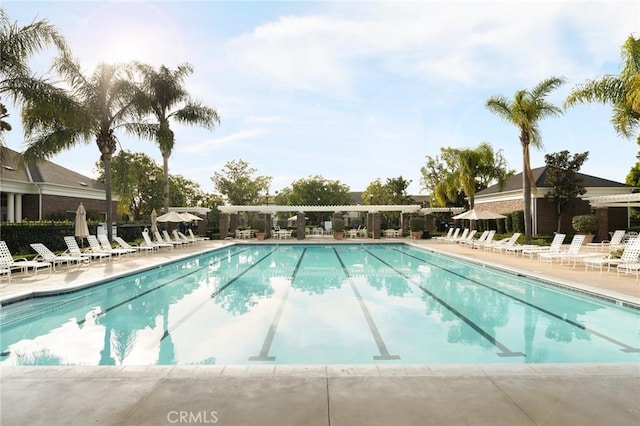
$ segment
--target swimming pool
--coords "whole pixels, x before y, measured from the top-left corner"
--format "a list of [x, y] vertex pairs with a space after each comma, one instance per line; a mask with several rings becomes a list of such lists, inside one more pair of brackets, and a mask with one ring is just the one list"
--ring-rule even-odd
[[491, 268], [465, 262], [405, 244], [277, 244], [244, 245], [231, 245], [185, 260], [72, 293], [27, 300], [3, 306], [0, 316], [0, 365], [310, 364], [423, 363], [525, 363], [640, 362], [640, 311]]

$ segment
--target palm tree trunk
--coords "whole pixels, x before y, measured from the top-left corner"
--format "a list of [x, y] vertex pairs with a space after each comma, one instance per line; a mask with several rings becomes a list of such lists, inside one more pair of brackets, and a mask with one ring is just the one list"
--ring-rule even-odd
[[106, 207], [106, 219], [107, 235], [110, 242], [113, 236], [112, 233], [113, 213], [112, 204], [111, 181], [111, 153], [103, 153], [102, 158], [105, 176]]
[[169, 156], [168, 154], [163, 154], [163, 201], [164, 213], [168, 213], [169, 203], [169, 168], [168, 164]]
[[531, 183], [529, 179], [530, 171], [528, 144], [523, 144], [523, 201], [525, 239], [526, 243], [531, 243], [531, 218], [532, 214], [531, 209]]

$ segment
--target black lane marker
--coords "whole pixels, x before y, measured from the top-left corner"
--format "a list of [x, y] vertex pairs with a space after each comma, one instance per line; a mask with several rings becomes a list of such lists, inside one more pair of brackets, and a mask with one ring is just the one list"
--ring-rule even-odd
[[[209, 267], [209, 264], [201, 267], [190, 271], [189, 273], [179, 276], [174, 279], [156, 287], [149, 289], [130, 298], [116, 304], [104, 310], [94, 316], [97, 317], [105, 314], [140, 297], [150, 293], [182, 279], [183, 278], [193, 274], [201, 270]], [[76, 322], [78, 325], [82, 325], [87, 319], [82, 319]], [[248, 249], [240, 251], [233, 254], [232, 257], [243, 252], [248, 250]]]
[[513, 352], [500, 342], [493, 336], [484, 331], [483, 329], [470, 319], [433, 293], [428, 290], [421, 285], [416, 283], [408, 276], [368, 250], [364, 250], [368, 253], [401, 276], [418, 287], [424, 292], [430, 296], [452, 313], [463, 321], [501, 351], [497, 355], [501, 357], [506, 357], [527, 356], [522, 352]]
[[564, 317], [539, 306], [495, 288], [486, 285], [476, 280], [463, 276], [463, 275], [441, 266], [418, 257], [395, 248], [393, 249], [405, 255], [421, 261], [425, 263], [436, 267], [454, 275], [496, 292], [521, 303], [567, 323], [578, 328], [579, 329], [590, 333], [621, 347], [620, 351], [627, 353], [640, 353], [640, 348], [636, 348], [628, 345], [602, 333], [570, 319], [564, 318]]
[[268, 253], [249, 267], [237, 275], [228, 282], [213, 293], [212, 293], [210, 297], [199, 304], [193, 309], [184, 315], [177, 321], [174, 324], [167, 332], [165, 332], [161, 339], [161, 341], [169, 335], [169, 332], [173, 332], [177, 328], [195, 313], [205, 305], [207, 304], [223, 291], [247, 272], [252, 269], [272, 254], [278, 249], [276, 247]]
[[279, 323], [280, 318], [287, 300], [289, 292], [297, 274], [303, 258], [308, 248], [304, 248], [292, 274], [290, 284], [286, 289], [284, 294], [277, 309], [261, 348], [259, 355], [248, 357], [249, 361], [275, 361], [276, 357], [274, 356], [269, 356], [269, 352]]
[[[388, 350], [380, 333], [361, 295], [352, 280], [348, 279], [348, 281], [358, 301], [371, 333], [378, 348], [380, 355], [374, 355], [373, 360], [396, 360], [400, 359], [400, 355], [391, 355]], [[349, 273], [346, 267], [334, 246], [333, 250], [341, 265], [346, 277], [351, 278]]]

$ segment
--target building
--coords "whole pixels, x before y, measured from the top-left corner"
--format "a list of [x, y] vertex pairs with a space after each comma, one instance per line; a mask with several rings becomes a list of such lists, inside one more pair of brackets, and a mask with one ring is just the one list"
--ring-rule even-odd
[[[599, 239], [608, 239], [607, 232], [617, 229], [627, 229], [629, 214], [627, 207], [600, 207], [592, 206], [588, 199], [596, 197], [621, 195], [631, 193], [634, 188], [625, 184], [585, 174], [577, 173], [584, 181], [586, 193], [580, 198], [565, 213], [562, 220], [560, 231], [569, 234], [575, 233], [571, 224], [572, 216], [592, 213], [598, 215], [601, 227], [598, 233]], [[511, 177], [502, 189], [497, 184], [475, 193], [475, 208], [491, 210], [504, 214], [524, 209], [522, 172]], [[551, 187], [546, 181], [547, 166], [532, 169], [537, 192], [532, 194], [532, 233], [550, 235], [557, 231], [558, 214], [556, 210], [556, 206], [545, 199], [545, 195], [550, 191]]]
[[[7, 147], [1, 146], [0, 151], [0, 222], [19, 222], [29, 220], [45, 220], [65, 217], [73, 220], [78, 205], [81, 201], [89, 214], [106, 215], [105, 208], [106, 192], [103, 184], [95, 180], [45, 160], [23, 166], [21, 162], [22, 158], [21, 154]], [[116, 211], [117, 200], [113, 201], [113, 211]]]

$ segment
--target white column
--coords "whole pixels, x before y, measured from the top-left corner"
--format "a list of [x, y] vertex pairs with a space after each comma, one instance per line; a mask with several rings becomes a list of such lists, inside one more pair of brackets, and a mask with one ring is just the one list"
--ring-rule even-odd
[[13, 193], [7, 193], [7, 222], [12, 223], [10, 222], [15, 222], [15, 194]]
[[22, 206], [23, 194], [14, 194], [16, 195], [15, 200], [15, 218], [16, 222], [22, 222], [23, 219], [22, 214]]

